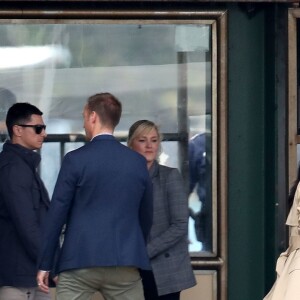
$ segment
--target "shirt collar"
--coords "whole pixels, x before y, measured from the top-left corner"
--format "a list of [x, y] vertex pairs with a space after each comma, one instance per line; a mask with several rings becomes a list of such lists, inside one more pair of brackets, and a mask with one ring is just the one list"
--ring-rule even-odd
[[112, 137], [112, 133], [101, 133], [99, 134], [98, 134], [92, 137], [93, 138], [89, 141], [91, 141], [95, 138], [102, 135], [111, 135]]

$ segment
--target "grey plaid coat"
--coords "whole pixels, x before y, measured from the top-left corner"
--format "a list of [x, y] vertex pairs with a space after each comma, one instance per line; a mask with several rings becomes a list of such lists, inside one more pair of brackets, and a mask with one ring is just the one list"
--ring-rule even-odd
[[151, 229], [147, 247], [156, 284], [159, 296], [180, 291], [191, 287], [196, 284], [195, 278], [192, 270], [188, 248], [188, 198], [184, 186], [182, 177], [177, 169], [160, 165], [156, 162], [150, 167], [150, 174], [153, 184], [153, 195], [154, 199], [153, 208], [153, 224]]

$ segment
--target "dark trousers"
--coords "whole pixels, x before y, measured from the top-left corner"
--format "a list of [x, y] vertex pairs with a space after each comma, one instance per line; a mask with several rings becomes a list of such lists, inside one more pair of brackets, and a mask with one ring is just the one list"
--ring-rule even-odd
[[159, 296], [157, 290], [153, 272], [151, 271], [140, 270], [143, 285], [144, 291], [145, 300], [179, 300], [180, 298], [180, 291], [178, 292], [168, 294]]

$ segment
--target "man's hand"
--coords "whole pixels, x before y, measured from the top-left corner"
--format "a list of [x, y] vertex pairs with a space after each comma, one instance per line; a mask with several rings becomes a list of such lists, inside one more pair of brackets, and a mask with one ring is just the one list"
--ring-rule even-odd
[[39, 270], [37, 274], [37, 283], [38, 287], [41, 291], [45, 293], [49, 293], [49, 272], [47, 271], [43, 271]]

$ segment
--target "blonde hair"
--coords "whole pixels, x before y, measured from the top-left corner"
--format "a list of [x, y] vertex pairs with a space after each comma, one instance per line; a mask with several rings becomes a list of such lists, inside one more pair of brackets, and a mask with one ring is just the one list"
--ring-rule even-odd
[[157, 132], [159, 139], [159, 144], [161, 145], [162, 136], [157, 125], [153, 122], [148, 120], [139, 120], [132, 124], [129, 130], [127, 142], [128, 147], [132, 149], [132, 145], [135, 138], [139, 136], [143, 133], [148, 133], [152, 130], [155, 129]]

